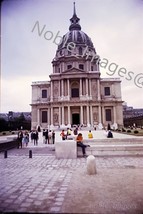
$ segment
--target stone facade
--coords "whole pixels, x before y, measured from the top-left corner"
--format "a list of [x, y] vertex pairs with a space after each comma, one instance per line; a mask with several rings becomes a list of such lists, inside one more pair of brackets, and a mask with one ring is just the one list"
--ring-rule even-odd
[[101, 128], [109, 123], [116, 128], [123, 125], [122, 101], [121, 94], [121, 81], [117, 78], [101, 78], [99, 68], [99, 56], [98, 56], [91, 40], [85, 33], [81, 31], [81, 27], [79, 24], [79, 19], [76, 14], [74, 5], [74, 10], [73, 17], [70, 19], [71, 23], [68, 33], [64, 35], [61, 42], [58, 46], [55, 57], [52, 62], [53, 66], [53, 73], [49, 76], [51, 81], [41, 81], [32, 83], [32, 128], [39, 126], [43, 128], [63, 127], [80, 124], [90, 127], [91, 126], [96, 126], [101, 129]]

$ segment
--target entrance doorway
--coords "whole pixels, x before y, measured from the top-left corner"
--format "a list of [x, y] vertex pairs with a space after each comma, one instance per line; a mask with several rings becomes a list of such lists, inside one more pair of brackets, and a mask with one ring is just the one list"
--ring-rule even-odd
[[77, 125], [80, 124], [80, 115], [78, 113], [74, 113], [73, 115], [72, 113], [72, 123], [73, 125]]

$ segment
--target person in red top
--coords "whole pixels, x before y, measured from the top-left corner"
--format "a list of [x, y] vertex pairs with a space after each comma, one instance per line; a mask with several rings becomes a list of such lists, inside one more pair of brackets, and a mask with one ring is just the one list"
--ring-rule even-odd
[[61, 131], [60, 136], [62, 136], [62, 140], [65, 140], [66, 139], [66, 135], [63, 129], [62, 132]]
[[83, 156], [86, 156], [85, 148], [88, 146], [90, 147], [90, 145], [87, 145], [83, 144], [83, 137], [81, 133], [79, 133], [76, 139], [77, 145], [77, 147], [81, 147], [82, 149]]

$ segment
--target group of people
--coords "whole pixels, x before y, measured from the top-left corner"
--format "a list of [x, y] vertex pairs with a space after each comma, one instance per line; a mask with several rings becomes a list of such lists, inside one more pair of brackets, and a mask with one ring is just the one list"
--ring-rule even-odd
[[61, 130], [60, 136], [62, 137], [62, 140], [66, 140], [68, 137], [69, 136], [73, 135], [72, 134], [72, 130], [69, 128], [67, 128], [66, 134], [63, 128], [62, 132]]
[[34, 145], [38, 145], [38, 143], [39, 135], [37, 130], [31, 130], [30, 132], [21, 130], [18, 132], [18, 148], [20, 148], [27, 147], [30, 140], [31, 138], [31, 143], [34, 143]]
[[18, 132], [18, 148], [23, 148], [25, 145], [27, 148], [29, 141], [29, 135], [28, 131], [24, 131], [24, 133], [22, 130]]
[[[33, 130], [29, 133], [26, 131], [20, 130], [18, 133], [18, 148], [22, 148], [26, 146], [27, 147], [29, 142], [29, 138], [31, 138], [31, 142], [33, 142], [37, 147], [39, 138], [39, 134], [38, 130]], [[73, 134], [72, 133], [72, 129], [68, 128], [67, 129], [66, 133], [63, 128], [62, 132], [61, 130], [60, 136], [62, 137], [62, 140], [70, 139], [68, 137], [73, 135], [74, 134], [76, 137], [77, 147], [81, 147], [82, 149], [83, 156], [87, 155], [86, 154], [85, 149], [91, 145], [85, 145], [83, 142], [83, 138], [82, 133], [78, 133], [78, 129], [77, 127], [73, 130]], [[54, 144], [55, 142], [55, 132], [47, 129], [44, 129], [43, 132], [43, 143], [48, 144]], [[106, 133], [107, 138], [113, 138], [113, 134], [112, 134], [111, 130], [105, 130], [105, 135]], [[88, 139], [93, 139], [93, 135], [91, 131], [92, 130], [89, 130], [88, 135]]]
[[45, 130], [44, 128], [43, 133], [43, 143], [48, 144], [54, 144], [55, 142], [55, 134], [54, 130], [52, 131], [47, 129]]

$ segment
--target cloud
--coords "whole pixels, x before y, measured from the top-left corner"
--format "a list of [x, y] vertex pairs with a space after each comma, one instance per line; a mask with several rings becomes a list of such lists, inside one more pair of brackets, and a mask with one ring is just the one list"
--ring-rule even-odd
[[[73, 1], [58, 0], [14, 0], [12, 1], [3, 1], [2, 10], [1, 46], [1, 69], [2, 75], [1, 80], [2, 84], [1, 93], [1, 111], [4, 112], [11, 110], [16, 111], [26, 111], [30, 111], [31, 95], [31, 86], [32, 81], [40, 80], [42, 81], [49, 80], [49, 76], [52, 72], [52, 66], [51, 62], [55, 56], [56, 52], [57, 46], [54, 42], [54, 37], [59, 30], [61, 36], [68, 32], [69, 22], [73, 12]], [[76, 8], [77, 14], [80, 19], [82, 30], [91, 38], [100, 57], [108, 59], [110, 63], [114, 62], [128, 71], [133, 71], [136, 75], [143, 72], [143, 64], [142, 60], [143, 56], [143, 30], [142, 26], [143, 22], [143, 15], [142, 11], [143, 7], [143, 1], [137, 0], [122, 0], [118, 1], [112, 0], [84, 0], [76, 2]], [[122, 79], [122, 97], [126, 102], [135, 107], [143, 107], [143, 102], [140, 95], [142, 94], [143, 90], [136, 87], [133, 80], [128, 82], [123, 76]], [[53, 32], [53, 38], [49, 41], [44, 38], [44, 33], [40, 36], [35, 32], [37, 31], [31, 32], [34, 25], [38, 19], [41, 28], [46, 25], [44, 32], [47, 30]], [[106, 69], [101, 69], [101, 77], [109, 77]], [[111, 77], [120, 77], [117, 72]], [[22, 96], [21, 103], [18, 98]], [[126, 90], [129, 85], [130, 91]]]

